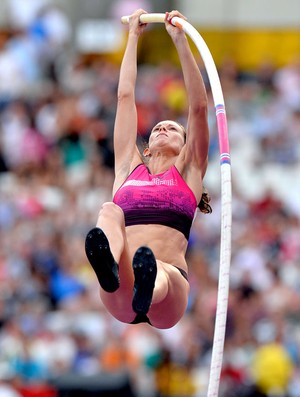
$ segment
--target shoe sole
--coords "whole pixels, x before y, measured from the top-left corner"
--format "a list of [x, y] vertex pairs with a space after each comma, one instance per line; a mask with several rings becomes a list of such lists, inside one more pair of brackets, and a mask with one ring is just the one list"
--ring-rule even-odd
[[151, 304], [155, 282], [157, 273], [157, 269], [156, 260], [154, 255], [151, 249], [147, 247], [140, 247], [136, 252], [133, 259], [133, 268], [135, 280], [134, 285], [134, 292], [132, 304], [132, 307], [135, 313], [142, 315], [144, 315], [148, 313]]
[[119, 267], [115, 261], [111, 252], [108, 240], [106, 236], [103, 231], [99, 228], [94, 228], [90, 230], [86, 237], [85, 244], [85, 249], [86, 255], [95, 273], [102, 288], [107, 292], [111, 293], [116, 291], [119, 287], [120, 283], [118, 271]]

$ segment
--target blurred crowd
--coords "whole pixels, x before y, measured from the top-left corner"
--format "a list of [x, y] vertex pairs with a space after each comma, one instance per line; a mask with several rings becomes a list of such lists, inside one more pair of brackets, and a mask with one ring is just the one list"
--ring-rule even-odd
[[[0, 395], [10, 397], [31, 396], [58, 397], [57, 383], [67, 377], [89, 383], [89, 378], [101, 374], [128, 373], [134, 397], [206, 397], [209, 377], [219, 274], [221, 203], [218, 134], [210, 85], [203, 68], [209, 99], [209, 119], [211, 135], [209, 166], [205, 184], [211, 194], [213, 213], [209, 215], [198, 214], [193, 225], [188, 251], [189, 276], [191, 289], [188, 310], [178, 325], [168, 330], [157, 330], [146, 324], [130, 325], [119, 323], [106, 312], [100, 301], [98, 282], [85, 257], [84, 242], [86, 233], [95, 224], [100, 204], [110, 200], [113, 177], [112, 133], [115, 113], [119, 66], [101, 58], [88, 62], [67, 52], [66, 47], [71, 39], [70, 26], [62, 10], [48, 6], [41, 9], [29, 23], [8, 36], [1, 36], [0, 57]], [[240, 72], [232, 60], [225, 59], [219, 70], [226, 106], [232, 158], [233, 215], [232, 236], [232, 254], [227, 322], [220, 390], [220, 397], [267, 396], [296, 397], [300, 396], [300, 148], [300, 62], [296, 59], [279, 68], [266, 61], [250, 73]], [[175, 119], [186, 124], [186, 98], [180, 70], [174, 65], [165, 62], [160, 65], [139, 65], [137, 93], [141, 145], [155, 123], [163, 119]]]

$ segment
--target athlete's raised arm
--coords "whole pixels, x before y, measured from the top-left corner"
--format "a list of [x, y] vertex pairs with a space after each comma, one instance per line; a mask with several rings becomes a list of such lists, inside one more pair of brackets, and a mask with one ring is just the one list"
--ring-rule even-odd
[[202, 179], [205, 173], [207, 165], [209, 138], [207, 115], [207, 98], [205, 86], [199, 69], [191, 50], [186, 36], [184, 32], [181, 28], [173, 26], [170, 22], [173, 17], [176, 16], [186, 20], [184, 16], [176, 10], [166, 14], [166, 28], [173, 41], [178, 53], [181, 64], [188, 101], [188, 118], [186, 144], [186, 161], [187, 165], [195, 166], [201, 170]]
[[127, 44], [121, 65], [118, 88], [118, 99], [114, 130], [115, 173], [116, 177], [114, 190], [116, 190], [128, 175], [132, 167], [140, 161], [138, 151], [136, 147], [137, 129], [137, 111], [135, 101], [135, 89], [137, 73], [137, 49], [139, 36], [145, 28], [145, 24], [140, 24], [139, 19], [140, 15], [146, 13], [146, 11], [139, 9], [130, 16], [129, 21], [129, 28]]

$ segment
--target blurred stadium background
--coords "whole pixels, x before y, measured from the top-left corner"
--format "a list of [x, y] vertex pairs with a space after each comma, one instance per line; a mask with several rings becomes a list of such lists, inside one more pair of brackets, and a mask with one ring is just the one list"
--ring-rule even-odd
[[[86, 233], [95, 222], [100, 204], [110, 199], [113, 175], [112, 131], [115, 112], [119, 65], [124, 49], [126, 30], [120, 23], [120, 17], [140, 7], [150, 12], [163, 12], [178, 8], [200, 32], [210, 49], [219, 71], [225, 99], [232, 156], [233, 188], [233, 236], [230, 294], [223, 366], [220, 387], [220, 397], [300, 397], [300, 34], [300, 0], [255, 0], [248, 2], [237, 0], [182, 1], [166, 0], [1, 0], [0, 5], [0, 397], [7, 397], [172, 397], [206, 397], [213, 337], [218, 277], [220, 240], [220, 174], [217, 131], [209, 84], [199, 54], [195, 54], [205, 77], [210, 101], [209, 119], [211, 135], [209, 166], [204, 182], [212, 197], [213, 214], [196, 218], [189, 243], [188, 257], [191, 292], [187, 312], [181, 322], [171, 330], [159, 331], [143, 324], [133, 326], [119, 323], [106, 312], [99, 299], [97, 281], [85, 258], [83, 243]], [[185, 94], [176, 54], [163, 25], [150, 25], [141, 39], [137, 91], [140, 135], [146, 137], [152, 125], [162, 118], [175, 118], [185, 123]]]

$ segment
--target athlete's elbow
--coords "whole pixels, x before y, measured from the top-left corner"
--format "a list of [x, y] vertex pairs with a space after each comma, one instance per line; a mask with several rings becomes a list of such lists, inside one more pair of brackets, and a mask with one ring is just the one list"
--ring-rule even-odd
[[118, 101], [121, 101], [125, 99], [132, 98], [134, 97], [134, 87], [130, 84], [126, 84], [121, 87], [119, 87], [117, 95], [118, 99]]
[[203, 102], [205, 101], [197, 103], [189, 106], [189, 114], [193, 116], [198, 119], [207, 119], [208, 115], [208, 111], [207, 102]]

